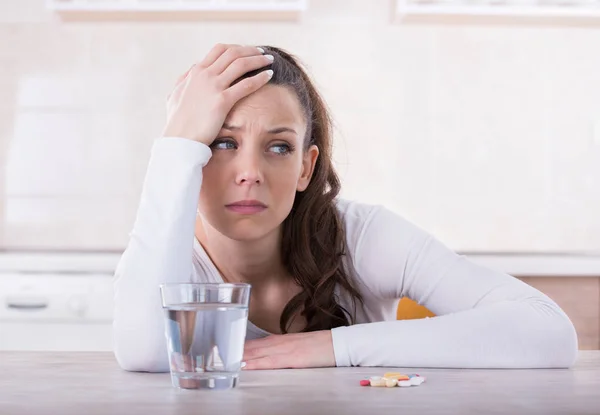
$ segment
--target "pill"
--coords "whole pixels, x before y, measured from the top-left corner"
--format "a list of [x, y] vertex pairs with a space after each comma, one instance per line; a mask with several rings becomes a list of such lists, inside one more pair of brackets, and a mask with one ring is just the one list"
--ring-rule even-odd
[[425, 378], [423, 377], [412, 377], [409, 382], [414, 386], [418, 386], [422, 384], [425, 380]]
[[421, 375], [417, 374], [409, 374], [408, 376], [409, 378], [418, 377]]
[[409, 380], [404, 380], [402, 381], [398, 381], [398, 386], [403, 387], [408, 387], [412, 386], [412, 382]]
[[360, 381], [360, 385], [363, 386], [370, 386], [370, 380], [366, 379], [364, 379]]
[[385, 386], [389, 388], [397, 386], [398, 382], [396, 379], [392, 378], [391, 379], [385, 378]]
[[374, 377], [370, 378], [370, 385], [374, 387], [385, 387], [386, 385], [386, 379], [379, 377]]
[[409, 377], [403, 374], [396, 372], [387, 372], [389, 373], [385, 373], [384, 376], [386, 378], [392, 378], [398, 380], [408, 380], [409, 378]]

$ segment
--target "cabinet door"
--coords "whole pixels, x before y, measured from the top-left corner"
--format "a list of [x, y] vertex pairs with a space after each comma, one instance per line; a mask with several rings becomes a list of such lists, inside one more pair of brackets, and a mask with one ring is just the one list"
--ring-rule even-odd
[[555, 301], [567, 314], [574, 324], [577, 331], [580, 350], [595, 350], [600, 349], [600, 278], [592, 277], [519, 277], [519, 279], [543, 292]]

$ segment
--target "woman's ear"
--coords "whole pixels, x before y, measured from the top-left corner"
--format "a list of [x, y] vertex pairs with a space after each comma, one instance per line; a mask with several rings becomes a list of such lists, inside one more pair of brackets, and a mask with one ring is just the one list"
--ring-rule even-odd
[[312, 177], [314, 170], [319, 154], [319, 150], [316, 145], [312, 145], [304, 152], [303, 157], [301, 174], [298, 181], [297, 187], [297, 191], [301, 192], [305, 190], [308, 186]]

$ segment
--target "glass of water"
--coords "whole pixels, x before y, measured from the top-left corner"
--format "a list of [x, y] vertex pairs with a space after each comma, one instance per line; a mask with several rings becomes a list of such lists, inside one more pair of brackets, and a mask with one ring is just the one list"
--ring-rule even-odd
[[209, 283], [176, 283], [160, 285], [165, 321], [165, 332], [169, 357], [172, 383], [175, 387], [189, 389], [228, 389], [237, 386], [243, 353], [248, 315], [248, 309], [251, 286], [247, 284]]

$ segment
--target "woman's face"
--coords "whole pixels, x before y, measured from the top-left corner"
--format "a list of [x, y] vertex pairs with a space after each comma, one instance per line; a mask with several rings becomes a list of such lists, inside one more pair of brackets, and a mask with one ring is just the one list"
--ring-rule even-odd
[[318, 154], [318, 149], [314, 145], [304, 152], [304, 139], [306, 131], [306, 123], [302, 109], [295, 93], [283, 86], [267, 85], [237, 103], [229, 113], [221, 130], [211, 147], [213, 156], [203, 170], [203, 179], [199, 203], [199, 210], [205, 220], [220, 233], [234, 240], [251, 240], [261, 238], [279, 227], [291, 210], [296, 192], [305, 190], [309, 183]]

